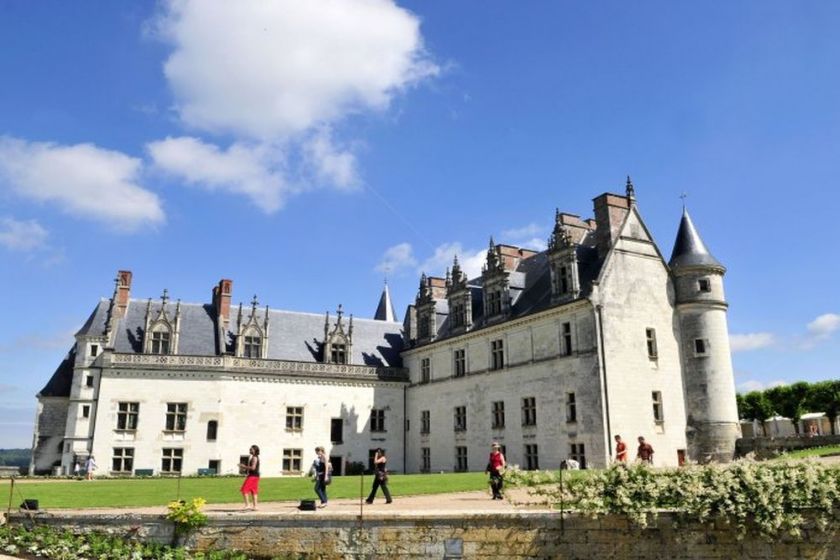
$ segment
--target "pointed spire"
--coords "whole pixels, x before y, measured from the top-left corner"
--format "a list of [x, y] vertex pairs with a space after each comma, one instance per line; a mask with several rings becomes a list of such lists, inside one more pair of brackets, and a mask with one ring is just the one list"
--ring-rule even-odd
[[633, 184], [629, 175], [627, 175], [626, 188], [626, 196], [632, 203], [636, 201], [635, 190]]
[[723, 265], [712, 255], [704, 243], [693, 223], [686, 209], [684, 207], [682, 217], [669, 264], [672, 269], [690, 266], [704, 266], [724, 269]]
[[387, 282], [384, 285], [382, 293], [374, 316], [374, 320], [392, 322], [396, 322], [396, 315], [395, 315], [391, 298]]

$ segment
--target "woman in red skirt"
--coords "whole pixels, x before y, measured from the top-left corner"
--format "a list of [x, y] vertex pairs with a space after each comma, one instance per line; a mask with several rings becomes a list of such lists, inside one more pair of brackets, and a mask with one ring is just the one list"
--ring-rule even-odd
[[[249, 450], [249, 458], [247, 464], [240, 464], [240, 468], [243, 470], [246, 477], [240, 490], [243, 495], [245, 503], [245, 509], [257, 510], [260, 472], [260, 461], [259, 457], [260, 451], [258, 445], [252, 445]], [[249, 503], [249, 493], [252, 498]]]

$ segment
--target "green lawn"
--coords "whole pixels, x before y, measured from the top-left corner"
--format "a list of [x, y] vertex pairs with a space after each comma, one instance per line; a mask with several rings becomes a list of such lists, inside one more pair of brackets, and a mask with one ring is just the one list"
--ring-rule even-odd
[[[179, 498], [203, 497], [210, 503], [237, 503], [243, 501], [239, 489], [242, 483], [242, 478], [223, 478], [204, 477], [180, 479], [168, 478], [97, 480], [92, 481], [76, 480], [41, 482], [16, 482], [12, 504], [15, 509], [24, 498], [38, 499], [40, 508], [80, 508], [150, 506], [162, 505]], [[468, 473], [389, 475], [389, 489], [394, 496], [418, 495], [480, 490], [487, 488], [487, 477], [482, 473]], [[260, 482], [259, 501], [283, 501], [315, 498], [312, 481], [303, 477], [263, 478]], [[328, 489], [329, 498], [358, 498], [360, 493], [360, 477], [356, 476], [336, 477]], [[8, 503], [10, 481], [0, 482], [0, 502]], [[364, 493], [369, 492], [373, 477], [367, 474], [364, 478]]]
[[786, 459], [802, 459], [812, 457], [821, 457], [831, 455], [836, 455], [840, 454], [840, 445], [836, 445], [832, 446], [827, 446], [805, 449], [797, 450], [782, 454], [779, 458]]

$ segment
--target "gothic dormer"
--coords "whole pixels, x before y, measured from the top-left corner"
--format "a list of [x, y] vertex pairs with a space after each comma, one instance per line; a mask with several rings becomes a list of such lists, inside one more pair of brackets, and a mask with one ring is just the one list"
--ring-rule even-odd
[[260, 321], [257, 311], [258, 303], [257, 297], [255, 294], [251, 303], [250, 316], [244, 320], [242, 302], [239, 306], [237, 321], [237, 329], [235, 355], [241, 357], [255, 359], [266, 359], [269, 334], [269, 306], [265, 307], [262, 321]]
[[446, 292], [449, 310], [450, 330], [454, 335], [470, 329], [472, 325], [472, 302], [471, 293], [468, 287], [468, 280], [466, 275], [461, 268], [457, 256], [455, 256], [451, 272], [447, 271], [446, 282]]
[[498, 247], [491, 236], [487, 253], [486, 262], [482, 270], [482, 277], [484, 305], [484, 315], [485, 321], [491, 322], [503, 319], [508, 315], [510, 308], [510, 299], [508, 279], [508, 274], [505, 269], [504, 260]]
[[353, 316], [351, 315], [346, 330], [343, 321], [344, 312], [340, 303], [337, 310], [337, 319], [334, 325], [330, 329], [330, 322], [329, 311], [325, 315], [323, 360], [325, 363], [348, 364], [351, 362], [352, 341], [353, 329]]
[[144, 353], [153, 354], [177, 354], [180, 329], [181, 311], [180, 299], [178, 300], [174, 311], [174, 315], [170, 316], [168, 290], [164, 289], [161, 298], [160, 306], [155, 314], [152, 309], [152, 302], [151, 297], [147, 303], [145, 317], [144, 344]]
[[436, 320], [435, 299], [430, 279], [424, 272], [421, 276], [419, 289], [415, 304], [417, 319], [417, 333], [416, 340], [419, 345], [434, 340], [437, 331], [436, 324]]
[[548, 243], [548, 256], [552, 287], [551, 300], [553, 304], [560, 303], [574, 299], [579, 295], [580, 289], [579, 274], [576, 245], [573, 240], [572, 235], [568, 227], [563, 223], [562, 216], [558, 210], [555, 217], [555, 225]]

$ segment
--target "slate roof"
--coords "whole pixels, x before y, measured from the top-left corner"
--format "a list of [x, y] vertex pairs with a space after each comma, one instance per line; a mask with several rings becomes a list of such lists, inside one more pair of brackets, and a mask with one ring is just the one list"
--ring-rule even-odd
[[672, 269], [676, 269], [686, 266], [709, 266], [719, 268], [724, 268], [721, 264], [709, 251], [696, 229], [686, 209], [684, 209], [669, 265]]
[[59, 365], [47, 383], [37, 395], [44, 397], [69, 397], [70, 395], [76, 354], [74, 345], [63, 360]]

